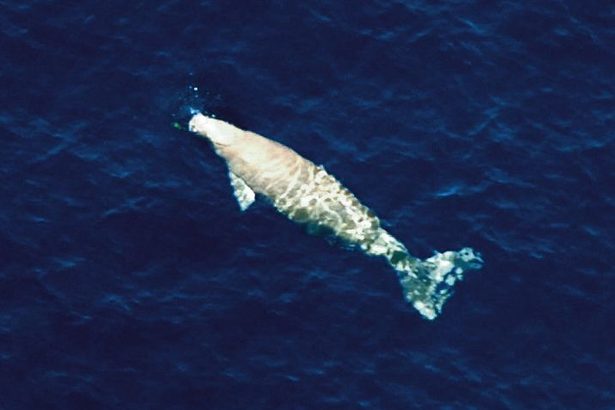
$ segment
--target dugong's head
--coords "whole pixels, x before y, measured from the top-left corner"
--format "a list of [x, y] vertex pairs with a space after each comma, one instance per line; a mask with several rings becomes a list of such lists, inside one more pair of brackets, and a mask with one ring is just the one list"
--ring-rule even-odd
[[226, 122], [214, 118], [208, 117], [200, 113], [198, 113], [192, 117], [189, 123], [189, 130], [209, 139], [216, 145], [230, 145], [235, 142], [243, 135], [244, 131]]

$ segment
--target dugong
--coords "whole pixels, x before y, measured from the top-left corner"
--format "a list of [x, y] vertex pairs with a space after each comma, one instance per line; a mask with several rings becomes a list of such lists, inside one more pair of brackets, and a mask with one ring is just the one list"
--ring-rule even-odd
[[189, 130], [209, 140], [217, 154], [225, 160], [229, 170], [230, 181], [241, 210], [245, 210], [255, 201], [255, 194], [260, 194], [269, 200], [277, 210], [293, 221], [306, 225], [311, 232], [323, 232], [338, 238], [347, 245], [361, 250], [368, 255], [383, 256], [396, 272], [400, 281], [405, 299], [415, 307], [425, 319], [433, 320], [441, 313], [443, 305], [451, 295], [455, 282], [463, 278], [463, 273], [470, 269], [479, 269], [482, 265], [480, 254], [469, 248], [435, 254], [426, 260], [421, 260], [411, 255], [403, 244], [383, 229], [377, 216], [322, 167], [301, 156], [289, 147], [255, 133], [241, 129], [224, 121], [197, 113], [189, 120]]

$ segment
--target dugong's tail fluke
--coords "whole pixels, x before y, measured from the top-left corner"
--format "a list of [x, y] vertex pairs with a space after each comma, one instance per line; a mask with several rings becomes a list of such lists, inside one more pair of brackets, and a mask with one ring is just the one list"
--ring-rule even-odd
[[408, 271], [397, 270], [405, 299], [410, 303], [420, 312], [422, 316], [430, 320], [434, 319], [441, 313], [444, 303], [452, 296], [454, 284], [462, 279], [466, 271], [480, 268], [483, 262], [479, 254], [474, 252], [471, 248], [464, 248], [459, 251], [449, 251], [442, 253], [437, 253], [433, 256], [416, 264]]
[[481, 268], [483, 262], [479, 254], [468, 248], [464, 248], [457, 252], [449, 251], [442, 253], [437, 253], [433, 256], [425, 260], [421, 260], [412, 256], [407, 250], [404, 245], [383, 229], [380, 229], [379, 234], [374, 241], [365, 246], [366, 253], [377, 256], [384, 256], [397, 273], [401, 283], [405, 299], [410, 303], [420, 312], [422, 316], [430, 320], [434, 319], [440, 314], [445, 303], [452, 294], [454, 284], [463, 278], [464, 271]]

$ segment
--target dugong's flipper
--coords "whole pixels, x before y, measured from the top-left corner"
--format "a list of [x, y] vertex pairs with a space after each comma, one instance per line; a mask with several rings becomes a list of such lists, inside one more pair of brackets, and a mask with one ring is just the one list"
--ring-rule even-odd
[[255, 194], [253, 190], [248, 186], [244, 180], [234, 174], [233, 172], [229, 171], [229, 175], [234, 194], [237, 200], [241, 210], [244, 211], [255, 201]]

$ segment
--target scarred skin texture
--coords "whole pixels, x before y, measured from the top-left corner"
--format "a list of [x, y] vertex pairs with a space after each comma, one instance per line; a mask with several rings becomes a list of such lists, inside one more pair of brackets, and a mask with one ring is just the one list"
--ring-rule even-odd
[[379, 220], [371, 210], [360, 203], [355, 196], [323, 168], [304, 158], [293, 150], [279, 143], [249, 131], [244, 131], [227, 123], [203, 116], [203, 118], [191, 121], [191, 129], [206, 137], [222, 132], [234, 136], [224, 141], [210, 138], [218, 154], [225, 159], [230, 171], [245, 181], [248, 186], [257, 193], [269, 198], [278, 210], [295, 222], [308, 224], [317, 231], [330, 232], [351, 246], [359, 246], [365, 250], [369, 249], [369, 245], [377, 238], [381, 230]]

